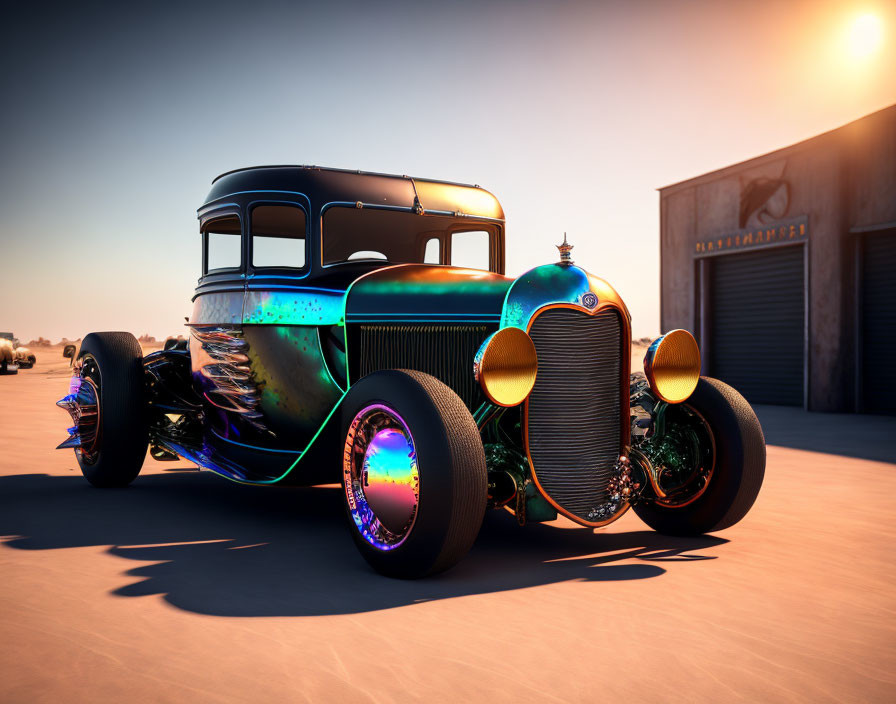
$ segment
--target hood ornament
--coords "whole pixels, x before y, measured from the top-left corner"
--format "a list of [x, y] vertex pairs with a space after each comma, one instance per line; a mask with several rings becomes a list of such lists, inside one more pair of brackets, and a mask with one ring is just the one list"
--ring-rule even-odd
[[564, 232], [564, 239], [562, 244], [556, 246], [560, 252], [560, 264], [572, 264], [571, 253], [573, 246], [567, 242], [566, 232]]

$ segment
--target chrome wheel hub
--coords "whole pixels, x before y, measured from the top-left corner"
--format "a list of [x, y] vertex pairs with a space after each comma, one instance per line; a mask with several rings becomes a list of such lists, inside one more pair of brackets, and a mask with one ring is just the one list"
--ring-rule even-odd
[[360, 411], [349, 427], [344, 450], [343, 478], [346, 497], [354, 524], [364, 538], [374, 547], [381, 550], [391, 550], [401, 545], [410, 533], [417, 515], [420, 483], [415, 446], [409, 430], [399, 415], [384, 405], [372, 405]]
[[56, 449], [73, 448], [83, 461], [90, 463], [96, 462], [99, 450], [100, 410], [98, 385], [93, 377], [99, 378], [95, 363], [90, 357], [79, 361], [71, 380], [69, 394], [55, 404], [68, 411], [73, 421], [73, 426], [68, 429], [69, 437], [59, 445]]

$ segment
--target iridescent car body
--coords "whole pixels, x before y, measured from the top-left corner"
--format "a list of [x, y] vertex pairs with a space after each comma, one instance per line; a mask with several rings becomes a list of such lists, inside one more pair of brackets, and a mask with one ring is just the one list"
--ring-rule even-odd
[[[558, 260], [513, 277], [504, 276], [505, 226], [503, 210], [494, 195], [476, 186], [398, 176], [296, 166], [246, 168], [219, 176], [198, 212], [203, 251], [202, 270], [188, 323], [189, 340], [143, 357], [148, 413], [148, 439], [152, 456], [160, 461], [183, 457], [232, 480], [245, 483], [306, 485], [343, 482], [349, 514], [364, 540], [379, 551], [397, 551], [415, 525], [419, 487], [428, 481], [408, 422], [384, 399], [374, 399], [346, 420], [344, 407], [358, 381], [388, 370], [412, 370], [440, 380], [476, 423], [478, 456], [485, 456], [486, 505], [512, 511], [520, 522], [551, 520], [560, 514], [584, 526], [599, 527], [619, 517], [633, 502], [650, 502], [674, 492], [704, 490], [710, 474], [702, 467], [674, 467], [675, 462], [715, 463], [712, 451], [691, 453], [689, 443], [705, 444], [700, 428], [670, 434], [659, 449], [652, 424], [667, 405], [653, 377], [633, 385], [630, 371], [631, 316], [611, 284], [574, 264], [565, 236]], [[680, 403], [697, 387], [700, 363], [693, 337], [682, 331], [651, 348], [647, 368], [663, 383], [675, 383]], [[675, 422], [698, 423], [691, 415], [678, 415]], [[65, 446], [77, 446], [77, 426]]]

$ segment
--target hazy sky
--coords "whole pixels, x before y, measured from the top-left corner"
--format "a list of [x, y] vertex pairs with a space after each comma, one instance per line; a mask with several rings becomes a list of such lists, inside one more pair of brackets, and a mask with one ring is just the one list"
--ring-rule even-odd
[[[217, 173], [242, 166], [269, 163], [309, 163], [480, 183], [498, 196], [507, 213], [508, 273], [515, 274], [558, 257], [553, 245], [568, 231], [576, 262], [613, 283], [630, 306], [635, 337], [658, 332], [658, 187], [786, 146], [896, 102], [896, 10], [893, 2], [495, 2], [393, 3], [381, 1], [309, 4], [249, 2], [110, 4], [70, 3], [55, 9], [36, 3], [32, 14], [5, 22], [0, 123], [0, 325], [21, 337], [78, 337], [91, 330], [120, 329], [160, 336], [181, 332], [200, 267], [196, 212]], [[848, 27], [862, 13], [874, 13], [883, 24], [883, 46], [862, 59], [849, 49]]]

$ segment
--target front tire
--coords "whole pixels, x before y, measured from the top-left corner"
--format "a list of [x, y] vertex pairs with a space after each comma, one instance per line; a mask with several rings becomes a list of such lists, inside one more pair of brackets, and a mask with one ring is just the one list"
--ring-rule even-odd
[[635, 503], [632, 510], [653, 529], [663, 534], [691, 536], [722, 530], [735, 524], [742, 519], [753, 505], [763, 482], [766, 459], [765, 441], [761, 426], [751, 406], [735, 389], [716, 379], [701, 377], [693, 394], [683, 405], [696, 411], [705, 421], [712, 433], [715, 446], [715, 466], [705, 492], [691, 503], [678, 507], [659, 505], [653, 502]]
[[146, 421], [144, 379], [141, 347], [133, 334], [122, 332], [89, 333], [82, 342], [77, 360], [85, 377], [95, 387], [97, 404], [99, 410], [95, 438], [90, 448], [83, 447], [75, 451], [83, 475], [91, 485], [102, 488], [125, 487], [137, 477], [142, 467], [148, 447], [148, 426]]
[[367, 375], [352, 386], [342, 407], [343, 453], [343, 486], [346, 511], [353, 540], [366, 561], [382, 575], [399, 578], [419, 578], [447, 570], [468, 552], [478, 534], [486, 508], [487, 476], [484, 452], [479, 431], [467, 407], [451, 389], [430, 375], [410, 370], [384, 370]]

